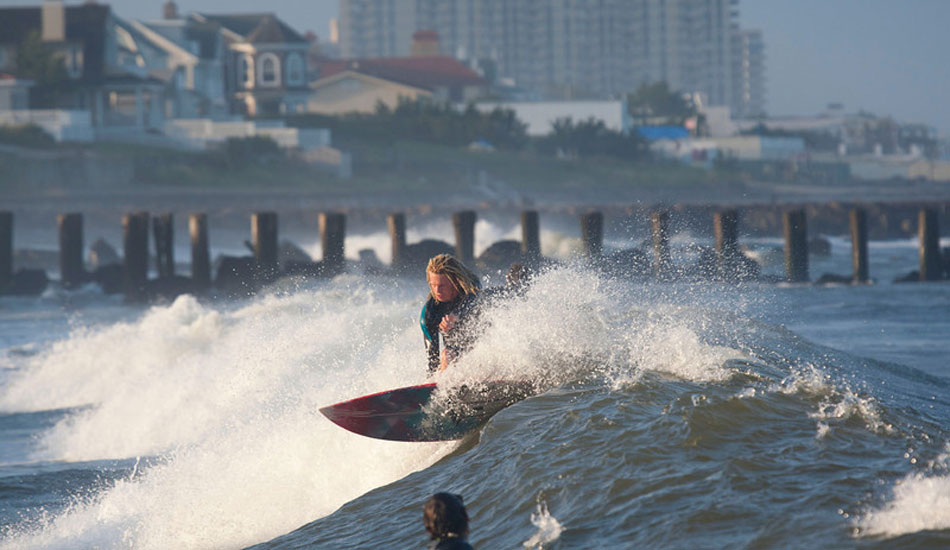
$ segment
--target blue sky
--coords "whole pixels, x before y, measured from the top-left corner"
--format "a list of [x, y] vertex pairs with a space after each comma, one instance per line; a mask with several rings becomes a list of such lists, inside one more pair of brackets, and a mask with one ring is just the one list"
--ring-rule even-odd
[[[772, 115], [806, 115], [819, 113], [830, 102], [842, 102], [849, 113], [863, 109], [879, 115], [890, 115], [902, 121], [930, 123], [950, 136], [950, 63], [946, 58], [950, 53], [950, 0], [739, 0], [740, 26], [763, 30], [766, 50], [768, 112]], [[321, 37], [327, 37], [329, 21], [338, 12], [338, 0], [177, 0], [180, 11], [237, 12], [274, 12], [300, 32], [311, 30]], [[109, 2], [120, 16], [136, 19], [160, 18], [163, 0], [114, 0]], [[0, 5], [37, 5], [40, 0], [0, 0]]]

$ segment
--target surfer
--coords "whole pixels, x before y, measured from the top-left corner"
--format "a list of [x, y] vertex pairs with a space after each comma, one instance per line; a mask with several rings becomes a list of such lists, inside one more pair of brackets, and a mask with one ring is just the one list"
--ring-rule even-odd
[[[426, 276], [430, 291], [429, 295], [420, 315], [420, 322], [428, 354], [428, 368], [430, 373], [443, 370], [470, 346], [470, 336], [466, 328], [478, 295], [481, 290], [478, 277], [457, 258], [449, 254], [440, 254], [430, 259], [426, 269]], [[441, 334], [443, 342], [441, 347], [438, 339]]]
[[464, 505], [462, 496], [443, 492], [435, 494], [427, 500], [424, 506], [423, 520], [425, 528], [433, 542], [430, 550], [475, 550], [466, 540], [469, 531], [468, 524], [469, 519]]

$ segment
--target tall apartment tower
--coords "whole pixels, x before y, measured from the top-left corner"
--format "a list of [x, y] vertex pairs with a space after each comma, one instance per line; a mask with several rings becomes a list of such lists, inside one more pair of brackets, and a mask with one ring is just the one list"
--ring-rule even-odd
[[512, 79], [519, 86], [551, 98], [616, 97], [633, 91], [641, 85], [665, 80], [672, 89], [691, 93], [700, 92], [710, 105], [732, 105], [735, 81], [733, 49], [738, 0], [341, 0], [339, 13], [341, 52], [344, 58], [408, 56], [414, 31], [423, 29], [437, 31], [442, 53], [466, 60], [493, 62], [499, 77]]
[[733, 102], [730, 108], [735, 118], [751, 118], [765, 115], [766, 82], [765, 73], [765, 48], [761, 31], [736, 29], [733, 35]]

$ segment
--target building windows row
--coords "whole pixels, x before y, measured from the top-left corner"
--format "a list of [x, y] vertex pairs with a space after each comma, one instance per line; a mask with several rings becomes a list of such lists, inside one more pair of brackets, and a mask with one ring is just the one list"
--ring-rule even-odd
[[[239, 82], [244, 88], [252, 88], [256, 84], [263, 87], [279, 87], [282, 82], [282, 74], [281, 61], [277, 54], [267, 52], [257, 56], [255, 67], [255, 58], [250, 54], [243, 54], [238, 59], [238, 67], [237, 71]], [[286, 74], [286, 86], [301, 86], [305, 84], [305, 76], [304, 63], [302, 53], [292, 52], [286, 56], [285, 64]]]

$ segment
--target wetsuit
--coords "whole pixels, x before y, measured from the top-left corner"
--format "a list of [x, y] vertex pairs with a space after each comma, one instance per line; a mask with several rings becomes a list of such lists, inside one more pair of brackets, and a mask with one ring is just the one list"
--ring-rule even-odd
[[470, 326], [475, 316], [473, 312], [478, 298], [476, 294], [461, 295], [455, 300], [448, 302], [437, 302], [434, 297], [430, 296], [422, 309], [420, 317], [420, 322], [428, 355], [428, 369], [430, 373], [437, 372], [440, 366], [440, 357], [439, 326], [442, 320], [446, 315], [453, 314], [459, 319], [456, 325], [449, 333], [443, 335], [446, 348], [457, 353], [461, 353], [467, 350], [471, 344], [471, 337]]

